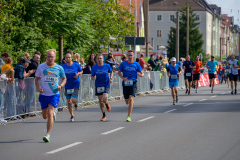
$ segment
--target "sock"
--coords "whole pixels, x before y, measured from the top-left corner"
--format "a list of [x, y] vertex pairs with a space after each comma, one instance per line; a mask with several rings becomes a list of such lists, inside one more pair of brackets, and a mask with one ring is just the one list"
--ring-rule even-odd
[[105, 105], [108, 109], [108, 103], [107, 103]]
[[106, 116], [104, 111], [103, 116], [104, 118]]

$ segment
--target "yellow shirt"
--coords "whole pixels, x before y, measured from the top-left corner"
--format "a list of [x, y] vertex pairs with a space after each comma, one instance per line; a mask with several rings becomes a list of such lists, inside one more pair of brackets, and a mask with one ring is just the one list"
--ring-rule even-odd
[[2, 66], [1, 73], [3, 73], [3, 72], [8, 70], [9, 69], [14, 69], [8, 64], [3, 64]]

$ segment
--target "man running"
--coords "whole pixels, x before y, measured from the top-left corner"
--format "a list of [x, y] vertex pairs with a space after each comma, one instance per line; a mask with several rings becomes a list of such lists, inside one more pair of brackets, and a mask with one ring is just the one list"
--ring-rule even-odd
[[68, 109], [71, 116], [70, 121], [74, 122], [74, 116], [72, 107], [72, 103], [74, 104], [75, 108], [76, 111], [77, 109], [78, 93], [80, 84], [79, 75], [83, 74], [82, 73], [82, 70], [80, 66], [77, 62], [73, 62], [72, 59], [72, 55], [73, 54], [67, 53], [65, 57], [65, 59], [66, 63], [62, 65], [63, 68], [65, 72], [67, 79], [67, 81], [65, 87], [65, 97], [66, 95]]
[[[167, 69], [167, 73], [169, 78], [169, 87], [171, 88], [171, 92], [173, 99], [173, 105], [174, 105], [179, 102], [178, 97], [178, 89], [177, 89], [179, 81], [178, 78], [181, 73], [181, 66], [178, 64], [176, 64], [176, 58], [174, 57], [172, 58], [171, 59], [171, 63], [168, 67]], [[175, 94], [176, 96], [176, 102], [175, 99]]]
[[200, 61], [199, 60], [199, 56], [196, 56], [195, 59], [194, 63], [196, 67], [193, 71], [193, 76], [194, 90], [196, 87], [196, 93], [198, 93], [199, 82], [200, 78], [200, 70], [203, 70], [202, 62]]
[[[106, 117], [104, 103], [108, 111], [112, 110], [111, 109], [111, 107], [108, 102], [108, 95], [110, 87], [111, 82], [112, 84], [113, 71], [110, 65], [106, 63], [102, 62], [104, 61], [104, 58], [102, 54], [99, 54], [97, 57], [97, 64], [95, 64], [92, 68], [91, 75], [91, 79], [94, 80], [95, 80], [95, 95], [98, 96], [100, 107], [101, 110], [103, 115], [101, 119], [99, 120], [104, 121], [106, 120]], [[110, 73], [110, 78], [108, 74], [108, 73]]]
[[240, 63], [236, 58], [235, 60], [235, 55], [231, 55], [231, 58], [228, 62], [228, 66], [230, 67], [229, 70], [229, 78], [231, 83], [231, 87], [232, 91], [231, 94], [233, 94], [233, 82], [234, 80], [235, 88], [235, 94], [237, 94], [237, 86], [238, 72], [238, 68], [240, 68]]
[[195, 67], [195, 65], [193, 61], [191, 60], [190, 59], [190, 55], [187, 55], [186, 57], [186, 61], [183, 63], [184, 75], [186, 90], [186, 94], [190, 95], [190, 91], [192, 83], [192, 71]]
[[215, 80], [217, 72], [216, 72], [218, 69], [218, 63], [219, 62], [215, 61], [215, 57], [213, 56], [211, 56], [211, 60], [207, 62], [208, 74], [209, 72], [210, 85], [208, 86], [212, 87], [211, 92], [212, 94], [214, 89], [215, 84]]
[[[128, 105], [128, 115], [126, 119], [127, 123], [131, 121], [131, 118], [130, 118], [134, 103], [133, 101], [133, 97], [134, 99], [137, 88], [137, 76], [144, 77], [144, 74], [142, 69], [139, 63], [135, 62], [134, 61], [134, 54], [132, 50], [129, 50], [127, 54], [128, 60], [121, 63], [121, 64], [119, 67], [118, 75], [123, 79], [122, 86], [123, 84], [123, 92], [126, 104]], [[123, 76], [122, 74], [123, 71]]]
[[[56, 109], [55, 109], [58, 105], [60, 97], [59, 91], [61, 91], [61, 88], [65, 85], [66, 81], [66, 77], [63, 68], [59, 65], [55, 63], [56, 55], [56, 50], [52, 49], [51, 49], [47, 51], [47, 62], [39, 65], [35, 74], [35, 83], [37, 90], [40, 94], [39, 97], [39, 101], [41, 104], [42, 114], [44, 119], [48, 119], [47, 122], [47, 132], [46, 136], [43, 137], [43, 141], [48, 142], [50, 142], [50, 134], [54, 121], [55, 118], [53, 116]], [[62, 82], [59, 86], [59, 76], [61, 77], [62, 81]], [[41, 81], [41, 86], [40, 88], [39, 82], [39, 78]]]

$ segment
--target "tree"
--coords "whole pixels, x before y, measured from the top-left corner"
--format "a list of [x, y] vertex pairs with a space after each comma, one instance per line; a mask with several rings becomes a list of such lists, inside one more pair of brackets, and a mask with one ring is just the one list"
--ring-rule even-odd
[[[198, 20], [195, 13], [194, 12], [190, 6], [189, 13], [189, 53], [191, 57], [192, 60], [195, 60], [195, 56], [199, 55], [201, 53], [203, 56], [203, 61], [205, 61], [206, 55], [205, 57], [205, 52], [202, 48], [204, 43], [203, 38], [203, 34], [200, 33], [199, 28], [199, 23], [196, 21]], [[185, 57], [186, 55], [186, 42], [187, 22], [187, 14], [186, 16], [187, 10], [187, 5], [183, 7], [182, 7], [180, 11], [179, 24], [179, 43], [180, 41], [179, 47], [180, 57]], [[169, 57], [174, 57], [175, 55], [176, 35], [176, 28], [172, 27], [170, 30], [170, 32], [168, 35], [168, 44], [167, 46]], [[176, 24], [176, 19], [174, 21]]]

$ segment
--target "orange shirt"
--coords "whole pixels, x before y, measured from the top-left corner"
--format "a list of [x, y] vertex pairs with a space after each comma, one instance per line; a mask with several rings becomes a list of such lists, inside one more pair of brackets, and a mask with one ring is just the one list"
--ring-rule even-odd
[[200, 73], [200, 68], [202, 68], [202, 62], [200, 61], [196, 62], [195, 60], [194, 63], [196, 67], [193, 72], [193, 74], [197, 74]]

